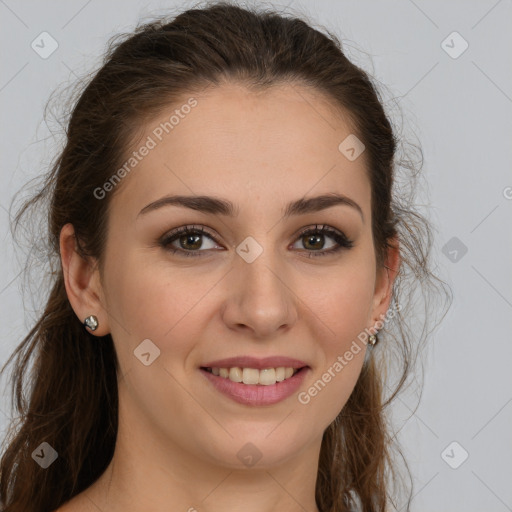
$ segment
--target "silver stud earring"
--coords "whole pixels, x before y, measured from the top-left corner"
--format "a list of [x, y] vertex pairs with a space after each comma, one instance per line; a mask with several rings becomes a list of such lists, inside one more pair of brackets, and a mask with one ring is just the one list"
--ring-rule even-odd
[[373, 334], [369, 336], [368, 341], [373, 348], [376, 344], [377, 344], [378, 340], [377, 336]]
[[86, 318], [85, 319], [83, 323], [85, 327], [89, 328], [91, 331], [95, 331], [97, 329], [98, 325], [98, 320], [96, 316], [92, 315], [91, 315]]

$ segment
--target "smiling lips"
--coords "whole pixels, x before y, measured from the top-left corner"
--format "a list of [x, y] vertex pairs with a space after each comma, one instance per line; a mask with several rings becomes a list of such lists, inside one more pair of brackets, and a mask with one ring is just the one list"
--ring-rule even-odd
[[212, 361], [200, 367], [201, 373], [205, 375], [218, 391], [239, 403], [250, 405], [270, 405], [285, 399], [295, 392], [302, 382], [309, 367], [304, 361], [279, 356], [260, 359], [247, 356]]

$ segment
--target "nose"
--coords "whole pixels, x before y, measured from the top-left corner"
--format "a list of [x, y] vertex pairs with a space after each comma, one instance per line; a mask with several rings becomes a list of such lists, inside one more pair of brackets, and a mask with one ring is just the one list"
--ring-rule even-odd
[[255, 261], [249, 263], [240, 258], [235, 261], [233, 270], [228, 274], [228, 280], [226, 284], [227, 294], [222, 313], [223, 320], [230, 329], [242, 332], [255, 339], [266, 339], [290, 329], [297, 319], [297, 298], [293, 292], [293, 285], [290, 274], [264, 251]]

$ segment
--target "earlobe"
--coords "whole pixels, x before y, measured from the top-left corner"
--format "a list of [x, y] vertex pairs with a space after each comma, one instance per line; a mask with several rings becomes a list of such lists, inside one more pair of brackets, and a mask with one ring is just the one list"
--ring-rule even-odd
[[[74, 229], [72, 224], [68, 223], [62, 229], [60, 235], [60, 249], [61, 261], [66, 292], [72, 308], [79, 319], [90, 332], [94, 331], [94, 335], [103, 336], [109, 333], [108, 320], [105, 308], [101, 301], [101, 284], [99, 278], [99, 271], [92, 260], [84, 258], [78, 253]], [[86, 319], [93, 315], [96, 319], [96, 329], [91, 329], [95, 322], [84, 323]]]

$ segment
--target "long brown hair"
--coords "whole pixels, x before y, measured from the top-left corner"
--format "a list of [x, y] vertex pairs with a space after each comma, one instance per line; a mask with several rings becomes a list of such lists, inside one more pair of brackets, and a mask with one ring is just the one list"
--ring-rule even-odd
[[[371, 188], [372, 228], [377, 264], [380, 268], [393, 236], [398, 235], [402, 264], [392, 292], [401, 309], [379, 334], [380, 341], [365, 364], [347, 404], [323, 435], [316, 486], [316, 503], [321, 512], [357, 510], [384, 512], [396, 496], [396, 462], [391, 449], [398, 447], [387, 422], [385, 408], [407, 382], [418, 348], [427, 338], [427, 312], [421, 330], [409, 320], [419, 295], [428, 310], [430, 292], [446, 292], [445, 284], [430, 269], [431, 228], [427, 219], [415, 209], [410, 185], [416, 181], [421, 164], [407, 159], [396, 161], [398, 142], [377, 88], [367, 74], [346, 57], [336, 36], [313, 26], [297, 16], [291, 16], [266, 9], [247, 9], [225, 2], [190, 9], [171, 19], [167, 15], [139, 25], [134, 32], [111, 39], [102, 66], [81, 90], [73, 106], [65, 134], [65, 146], [46, 175], [39, 191], [22, 205], [14, 219], [15, 229], [30, 210], [41, 213], [41, 202], [48, 200], [48, 248], [51, 284], [44, 311], [3, 368], [16, 356], [12, 385], [12, 400], [19, 417], [11, 424], [0, 466], [0, 497], [3, 512], [52, 511], [91, 485], [105, 470], [113, 455], [118, 424], [117, 359], [111, 335], [98, 339], [86, 331], [72, 309], [66, 294], [59, 256], [59, 234], [65, 223], [73, 223], [80, 255], [102, 259], [110, 193], [102, 200], [95, 199], [94, 190], [106, 183], [123, 161], [127, 149], [140, 135], [143, 123], [184, 95], [231, 80], [259, 90], [279, 82], [303, 85], [325, 94], [352, 122], [358, 137], [365, 144]], [[58, 452], [58, 459], [45, 470], [33, 461], [32, 453], [44, 440]], [[398, 169], [405, 173], [405, 187], [395, 187]], [[397, 378], [391, 386], [390, 366]]]

